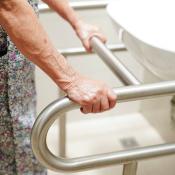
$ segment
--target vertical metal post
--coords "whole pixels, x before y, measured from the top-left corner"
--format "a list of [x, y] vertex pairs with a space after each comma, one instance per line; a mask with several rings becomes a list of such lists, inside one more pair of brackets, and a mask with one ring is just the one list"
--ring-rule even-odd
[[[67, 136], [66, 131], [66, 122], [67, 118], [66, 117], [66, 113], [63, 114], [62, 113], [58, 121], [58, 125], [59, 129], [58, 127], [59, 131], [58, 130], [59, 134], [59, 149], [58, 147], [59, 156], [65, 158], [66, 156], [66, 134]], [[59, 92], [59, 96], [63, 96], [64, 94], [64, 92], [60, 90]]]
[[138, 166], [137, 162], [133, 161], [135, 162], [127, 163], [129, 164], [124, 164], [123, 169], [123, 175], [136, 175], [137, 173], [137, 164]]
[[59, 120], [59, 153], [60, 157], [64, 157], [65, 159], [66, 155], [66, 113], [62, 115]]

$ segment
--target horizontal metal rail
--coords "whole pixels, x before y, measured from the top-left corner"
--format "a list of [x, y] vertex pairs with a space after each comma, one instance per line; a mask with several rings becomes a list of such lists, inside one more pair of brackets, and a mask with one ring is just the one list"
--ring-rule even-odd
[[[72, 56], [85, 55], [89, 54], [91, 53], [87, 53], [87, 51], [83, 48], [70, 48], [66, 49], [62, 49], [58, 51], [66, 57], [68, 56]], [[114, 44], [110, 45], [107, 45], [107, 48], [113, 52], [121, 51], [125, 51], [127, 50], [124, 44]]]
[[[103, 167], [110, 165], [119, 164], [124, 164], [134, 160], [136, 161], [160, 156], [170, 155], [175, 153], [175, 144], [166, 144], [135, 149], [124, 151], [109, 153], [101, 154], [92, 156], [80, 157], [82, 158], [64, 159], [56, 156], [52, 154], [48, 148], [46, 141], [46, 137], [49, 129], [56, 119], [60, 117], [64, 113], [70, 111], [79, 107], [78, 105], [71, 101], [66, 97], [56, 100], [45, 108], [38, 117], [33, 127], [32, 132], [31, 138], [32, 148], [35, 155], [42, 165], [56, 171], [74, 172]], [[119, 88], [114, 89], [114, 91], [118, 97], [118, 102], [130, 101], [137, 100], [159, 96], [171, 95], [175, 94], [175, 81], [171, 81], [165, 82], [143, 85], [135, 86], [130, 86]]]
[[[76, 10], [83, 10], [94, 9], [105, 8], [109, 2], [109, 0], [96, 0], [92, 1], [93, 0], [89, 1], [85, 1], [81, 2], [83, 1], [75, 2], [70, 2], [71, 7], [75, 9]], [[47, 5], [42, 3], [43, 4], [39, 4], [39, 11], [42, 12], [49, 11], [51, 10]]]
[[119, 59], [115, 56], [114, 55], [98, 38], [94, 37], [91, 40], [91, 44], [94, 50], [100, 57], [104, 62], [117, 77], [126, 85], [139, 85], [140, 83], [134, 75], [123, 65]]

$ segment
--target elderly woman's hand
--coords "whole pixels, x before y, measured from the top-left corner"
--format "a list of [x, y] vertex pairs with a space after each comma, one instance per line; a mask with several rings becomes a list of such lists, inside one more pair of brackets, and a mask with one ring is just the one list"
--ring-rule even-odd
[[76, 33], [80, 39], [83, 45], [88, 52], [91, 52], [92, 50], [91, 46], [90, 45], [90, 39], [94, 36], [98, 37], [101, 41], [105, 43], [107, 39], [106, 38], [100, 31], [98, 27], [82, 22], [84, 21], [79, 21], [78, 24], [77, 24], [75, 29]]
[[97, 81], [92, 80], [86, 77], [83, 77], [81, 76], [72, 83], [66, 90], [69, 98], [73, 101], [81, 105], [81, 111], [86, 114], [89, 113], [96, 113], [105, 111], [110, 109], [114, 107], [116, 103], [117, 98], [116, 95], [111, 88], [110, 88], [105, 84], [103, 82]]

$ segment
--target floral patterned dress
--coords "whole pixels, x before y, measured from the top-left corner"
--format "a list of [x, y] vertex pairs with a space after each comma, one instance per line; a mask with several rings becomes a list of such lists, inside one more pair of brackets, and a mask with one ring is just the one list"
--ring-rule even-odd
[[[0, 175], [43, 175], [47, 174], [45, 169], [40, 165], [33, 155], [30, 143], [30, 137], [32, 126], [34, 122], [36, 115], [36, 96], [34, 74], [34, 65], [19, 52], [13, 43], [2, 28], [0, 26]], [[36, 12], [37, 14], [37, 4], [36, 0], [28, 0]]]

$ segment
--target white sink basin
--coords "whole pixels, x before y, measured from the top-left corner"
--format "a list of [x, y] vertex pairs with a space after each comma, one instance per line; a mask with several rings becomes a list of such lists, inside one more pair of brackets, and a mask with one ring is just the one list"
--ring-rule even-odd
[[170, 80], [175, 79], [175, 0], [117, 0], [110, 2], [107, 8], [108, 13], [111, 18], [113, 22], [117, 32], [121, 40], [126, 46], [128, 50], [132, 53], [134, 57], [138, 60], [147, 68], [153, 73], [162, 79], [166, 80]]

